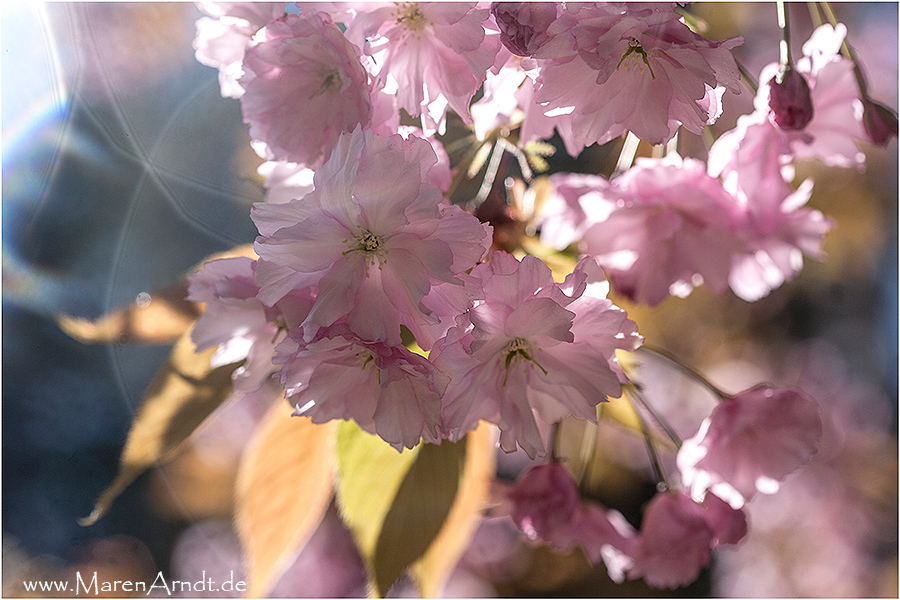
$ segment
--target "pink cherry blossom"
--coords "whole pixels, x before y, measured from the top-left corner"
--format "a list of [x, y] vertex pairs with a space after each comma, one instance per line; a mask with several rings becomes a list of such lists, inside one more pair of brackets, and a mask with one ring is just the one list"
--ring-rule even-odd
[[205, 65], [218, 68], [221, 93], [223, 97], [240, 98], [245, 90], [238, 82], [243, 74], [242, 65], [245, 51], [257, 31], [276, 19], [284, 15], [286, 3], [226, 2], [200, 1], [197, 6], [210, 17], [201, 17], [196, 23], [197, 33], [193, 42], [197, 61]]
[[[501, 448], [509, 452], [520, 446], [531, 456], [544, 455], [545, 449], [536, 419], [552, 424], [567, 415], [594, 420], [596, 405], [608, 396], [619, 396], [624, 376], [614, 357], [616, 348], [634, 350], [642, 340], [623, 311], [607, 300], [584, 295], [598, 285], [599, 269], [588, 259], [583, 260], [562, 285], [554, 283], [548, 266], [535, 257], [527, 256], [520, 262], [506, 252], [493, 252], [488, 262], [476, 266], [470, 274], [474, 282], [467, 284], [475, 304], [434, 348], [432, 356], [436, 366], [451, 377], [442, 412], [447, 436], [457, 440], [482, 419], [499, 425]], [[564, 307], [571, 305], [588, 312], [582, 316]]]
[[274, 204], [283, 204], [291, 200], [301, 198], [313, 190], [314, 170], [300, 164], [283, 161], [266, 161], [257, 168], [257, 173], [265, 179], [264, 186], [267, 190], [265, 201]]
[[721, 97], [726, 89], [740, 93], [739, 74], [730, 50], [742, 42], [741, 38], [712, 41], [695, 34], [681, 21], [672, 4], [623, 3], [619, 4], [584, 4], [577, 13], [563, 12], [547, 31], [555, 38], [544, 44], [535, 55], [540, 65], [540, 73], [536, 79], [535, 100], [544, 106], [546, 113], [560, 116], [557, 126], [569, 154], [575, 156], [585, 147], [594, 143], [604, 143], [629, 131], [654, 144], [664, 143], [672, 137], [680, 125], [697, 134], [717, 119], [721, 110]]
[[547, 32], [548, 27], [556, 18], [560, 7], [556, 3], [534, 2], [492, 2], [491, 7], [491, 12], [500, 30], [500, 41], [509, 51], [518, 56], [531, 56], [545, 43], [549, 40], [550, 36]]
[[368, 78], [356, 51], [326, 13], [305, 12], [301, 15], [291, 14], [269, 24], [256, 35], [257, 42], [246, 51], [243, 65], [245, 73], [238, 81], [246, 90], [241, 99], [244, 121], [250, 125], [250, 134], [259, 153], [267, 159], [289, 161], [314, 168], [327, 158], [342, 133], [349, 133], [359, 125], [368, 125], [372, 115]]
[[400, 346], [389, 346], [380, 342], [367, 342], [355, 337], [343, 324], [331, 328], [321, 329], [315, 339], [308, 343], [299, 338], [300, 330], [293, 330], [288, 338], [278, 346], [274, 363], [282, 365], [281, 376], [286, 395], [297, 405], [296, 415], [310, 416], [315, 423], [323, 423], [334, 419], [353, 420], [363, 429], [379, 436], [398, 450], [415, 447], [421, 440], [432, 443], [438, 442], [441, 397], [448, 381], [428, 360]]
[[529, 539], [544, 542], [556, 549], [565, 552], [571, 551], [576, 545], [582, 547], [591, 562], [598, 563], [604, 559], [614, 580], [621, 582], [624, 574], [633, 564], [631, 557], [634, 553], [636, 541], [634, 530], [618, 512], [606, 509], [596, 503], [582, 500], [576, 483], [562, 463], [551, 461], [528, 470], [506, 494], [513, 504], [511, 515], [513, 520]]
[[598, 175], [559, 172], [549, 176], [553, 190], [539, 210], [536, 219], [540, 227], [540, 240], [544, 244], [560, 250], [566, 249], [569, 245], [580, 241], [585, 232], [592, 224], [606, 220], [616, 205], [608, 193], [609, 183], [607, 179]]
[[272, 363], [275, 347], [282, 330], [303, 320], [312, 306], [311, 290], [299, 290], [286, 297], [274, 307], [266, 307], [256, 297], [259, 290], [254, 281], [254, 271], [257, 263], [250, 258], [240, 257], [208, 261], [201, 269], [190, 276], [189, 300], [208, 303], [206, 309], [196, 323], [191, 334], [198, 351], [217, 346], [211, 362], [213, 368], [245, 360], [232, 374], [235, 391], [248, 392], [257, 390], [277, 369]]
[[822, 431], [822, 424], [816, 402], [799, 389], [757, 386], [721, 402], [703, 422], [697, 434], [684, 442], [677, 456], [677, 462], [684, 483], [696, 497], [709, 490], [738, 509], [757, 492], [774, 493], [786, 477], [808, 462], [817, 451]]
[[346, 32], [348, 39], [360, 47], [365, 55], [372, 57], [368, 64], [372, 70], [377, 88], [387, 86], [396, 91], [397, 106], [413, 116], [423, 115], [423, 129], [430, 133], [435, 130], [443, 132], [447, 105], [469, 122], [468, 104], [484, 80], [486, 71], [492, 64], [500, 46], [499, 37], [494, 31], [486, 32], [484, 23], [490, 17], [487, 9], [477, 8], [474, 3], [431, 3], [403, 2], [388, 6], [361, 7], [350, 24]]
[[252, 215], [260, 231], [256, 249], [261, 258], [256, 274], [260, 288], [259, 299], [270, 306], [292, 290], [312, 286], [318, 289], [316, 301], [304, 324], [309, 340], [318, 329], [345, 318], [351, 330], [362, 339], [400, 345], [400, 324], [408, 326], [424, 349], [433, 335], [425, 330], [441, 321], [422, 301], [438, 283], [461, 285], [460, 275], [480, 260], [490, 245], [490, 229], [457, 207], [442, 203], [441, 191], [430, 183], [430, 173], [437, 160], [429, 142], [416, 137], [405, 140], [400, 135], [384, 138], [360, 129], [341, 137], [331, 158], [314, 174], [314, 190], [303, 198], [281, 205], [256, 205]]
[[580, 506], [580, 496], [575, 482], [564, 466], [555, 460], [532, 468], [517, 480], [516, 484], [509, 492], [509, 496], [513, 503], [512, 517], [517, 526], [532, 540], [543, 540], [559, 550], [570, 551], [576, 543], [578, 529], [572, 526], [576, 523], [575, 518]]
[[728, 193], [718, 181], [706, 174], [705, 166], [699, 161], [671, 154], [664, 159], [643, 159], [607, 186], [600, 186], [595, 192], [616, 206], [605, 220], [591, 224], [583, 234], [581, 250], [596, 257], [597, 262], [604, 267], [614, 288], [635, 301], [655, 305], [671, 295], [685, 296], [701, 282], [720, 294], [727, 288], [732, 257], [741, 247], [733, 232], [742, 219], [742, 210], [735, 197]]
[[684, 493], [659, 492], [651, 501], [646, 508], [640, 530], [640, 534], [634, 558], [635, 565], [629, 572], [629, 578], [642, 577], [649, 585], [659, 588], [678, 588], [693, 582], [709, 563], [715, 533], [705, 517], [703, 508]]
[[[554, 130], [554, 119], [544, 116], [542, 107], [533, 101], [533, 81], [524, 67], [526, 62], [520, 57], [513, 55], [502, 47], [497, 57], [500, 64], [488, 71], [483, 88], [483, 96], [470, 107], [476, 138], [483, 141], [490, 131], [501, 126], [519, 126], [519, 144], [523, 145], [529, 141], [552, 137]], [[534, 65], [534, 61], [527, 61], [527, 65]]]
[[[851, 61], [840, 57], [840, 46], [846, 34], [846, 27], [840, 24], [835, 28], [827, 24], [819, 27], [803, 47], [804, 56], [796, 62], [795, 69], [808, 84], [812, 105], [812, 119], [801, 130], [786, 130], [775, 126], [769, 106], [769, 85], [762, 85], [754, 101], [755, 113], [740, 117], [736, 128], [720, 136], [709, 152], [710, 173], [725, 178], [736, 177], [742, 186], [755, 186], [762, 168], [770, 170], [775, 163], [783, 167], [799, 160], [816, 159], [830, 166], [862, 167], [865, 158], [856, 145], [857, 140], [868, 139], [863, 123], [864, 109]], [[760, 81], [768, 82], [776, 76], [780, 67], [776, 62], [765, 66], [760, 75]], [[783, 173], [788, 180], [792, 178], [792, 170]]]

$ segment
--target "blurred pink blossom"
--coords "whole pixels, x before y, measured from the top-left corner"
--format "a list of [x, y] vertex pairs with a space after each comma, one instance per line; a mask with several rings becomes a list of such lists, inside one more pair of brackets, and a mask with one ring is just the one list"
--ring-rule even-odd
[[238, 81], [243, 74], [243, 62], [245, 51], [257, 31], [276, 19], [284, 15], [286, 3], [242, 2], [214, 2], [206, 0], [197, 3], [199, 8], [209, 16], [200, 18], [196, 23], [196, 34], [193, 44], [197, 61], [205, 65], [219, 69], [219, 80], [222, 97], [239, 98], [244, 94], [244, 88]]
[[636, 165], [608, 184], [595, 188], [595, 192], [615, 206], [608, 217], [589, 226], [582, 236], [581, 250], [596, 257], [597, 262], [604, 267], [614, 288], [634, 301], [655, 305], [672, 295], [685, 296], [696, 286], [704, 283], [718, 294], [727, 289], [732, 256], [742, 249], [734, 233], [742, 218], [742, 210], [736, 199], [724, 189], [718, 181], [706, 174], [705, 166], [699, 161], [671, 154], [663, 159], [639, 159]]
[[547, 31], [548, 27], [556, 18], [559, 11], [558, 3], [536, 2], [492, 2], [491, 7], [491, 12], [500, 30], [500, 41], [509, 51], [518, 56], [532, 56], [550, 37]]
[[251, 392], [257, 390], [278, 369], [271, 363], [280, 331], [305, 319], [313, 303], [313, 297], [310, 289], [294, 290], [273, 307], [266, 307], [256, 297], [259, 290], [253, 279], [257, 263], [250, 258], [238, 257], [208, 261], [201, 269], [190, 276], [189, 300], [206, 303], [207, 307], [194, 326], [191, 334], [198, 351], [218, 345], [211, 362], [213, 368], [242, 361], [246, 361], [235, 370], [232, 376], [235, 392]]
[[769, 97], [768, 104], [772, 119], [778, 127], [785, 131], [794, 130], [802, 130], [812, 119], [814, 113], [809, 84], [801, 73], [789, 65], [781, 68], [776, 76], [767, 83], [769, 90]]
[[268, 25], [255, 35], [256, 44], [247, 49], [244, 59], [244, 73], [239, 82], [245, 89], [241, 102], [244, 121], [250, 125], [250, 135], [259, 154], [269, 160], [285, 160], [314, 168], [327, 158], [342, 133], [349, 133], [359, 125], [368, 126], [372, 115], [368, 77], [360, 61], [358, 53], [326, 13], [305, 12], [301, 15], [289, 14]]
[[822, 422], [815, 401], [799, 389], [758, 386], [740, 393], [718, 404], [693, 438], [685, 440], [677, 456], [677, 463], [684, 483], [695, 497], [709, 490], [738, 509], [758, 492], [769, 494], [776, 492], [786, 477], [807, 463], [817, 451], [822, 433]]
[[684, 493], [660, 492], [653, 498], [645, 509], [634, 559], [635, 565], [629, 572], [629, 578], [642, 577], [649, 585], [659, 588], [676, 588], [692, 583], [709, 563], [715, 533], [704, 515], [703, 508]]

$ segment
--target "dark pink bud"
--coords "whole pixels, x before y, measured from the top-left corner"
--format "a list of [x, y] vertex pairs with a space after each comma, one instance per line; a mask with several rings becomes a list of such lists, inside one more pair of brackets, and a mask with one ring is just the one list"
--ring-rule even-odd
[[863, 119], [865, 129], [871, 142], [877, 145], [886, 146], [892, 136], [895, 137], [898, 135], [898, 117], [892, 110], [885, 106], [870, 99], [865, 99], [863, 103], [864, 108]]
[[789, 66], [784, 66], [777, 76], [769, 81], [769, 106], [773, 120], [782, 130], [802, 130], [813, 119], [813, 107], [810, 90], [808, 83], [803, 75]]
[[546, 32], [550, 24], [557, 18], [557, 3], [523, 2], [493, 2], [490, 7], [500, 31], [500, 39], [504, 46], [514, 54], [520, 56], [532, 56], [549, 38]]
[[580, 504], [580, 498], [576, 483], [563, 465], [555, 460], [532, 468], [519, 479], [509, 494], [514, 503], [512, 517], [518, 527], [530, 538], [550, 540], [555, 537], [571, 537], [566, 534]]

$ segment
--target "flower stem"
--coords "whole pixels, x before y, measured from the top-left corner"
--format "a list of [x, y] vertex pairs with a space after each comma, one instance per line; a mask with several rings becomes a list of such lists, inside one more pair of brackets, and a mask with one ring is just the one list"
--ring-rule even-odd
[[809, 11], [812, 23], [814, 28], [820, 27], [823, 23], [823, 19], [818, 6], [816, 2], [807, 2], [807, 6]]
[[669, 487], [662, 464], [653, 442], [651, 433], [645, 418], [633, 396], [634, 389], [624, 390], [624, 395], [628, 397], [638, 419], [657, 482], [658, 489], [668, 489]]
[[637, 401], [649, 414], [653, 420], [673, 443], [676, 447], [676, 449], [680, 449], [682, 443], [681, 439], [671, 426], [665, 419], [646, 399], [640, 391], [640, 386], [632, 384], [632, 393]]
[[726, 393], [716, 386], [695, 370], [681, 362], [677, 357], [663, 349], [644, 343], [639, 350], [644, 350], [660, 357], [668, 361], [679, 370], [711, 391], [722, 400], [732, 399], [732, 395]]
[[756, 80], [746, 69], [740, 62], [736, 61], [740, 74], [745, 83], [750, 89], [755, 96], [758, 90], [758, 83]]
[[630, 168], [634, 161], [640, 140], [637, 136], [630, 131], [628, 131], [621, 150], [613, 173], [610, 179], [624, 172]]
[[784, 0], [777, 0], [776, 6], [777, 10], [778, 25], [782, 32], [782, 39], [780, 43], [780, 62], [783, 67], [789, 67], [793, 65], [790, 50], [790, 31], [789, 12], [786, 7]]

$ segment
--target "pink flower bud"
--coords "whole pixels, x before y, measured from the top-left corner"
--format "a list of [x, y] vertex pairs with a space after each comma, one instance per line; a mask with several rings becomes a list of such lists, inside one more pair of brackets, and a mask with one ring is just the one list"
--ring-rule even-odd
[[557, 4], [553, 3], [505, 2], [493, 2], [491, 6], [491, 11], [500, 29], [500, 39], [504, 46], [514, 54], [520, 56], [531, 56], [548, 40], [547, 29], [557, 16]]
[[870, 99], [866, 98], [863, 103], [864, 108], [863, 117], [863, 121], [866, 132], [871, 142], [877, 145], [886, 146], [892, 136], [896, 137], [898, 134], [898, 117], [894, 112], [885, 106]]
[[783, 130], [800, 130], [806, 127], [813, 117], [813, 107], [809, 85], [804, 76], [790, 66], [784, 66], [777, 76], [769, 81], [769, 104], [772, 120]]
[[533, 468], [520, 478], [510, 492], [510, 497], [514, 503], [512, 517], [518, 527], [532, 540], [542, 539], [561, 549], [567, 550], [572, 548], [576, 542], [572, 524], [581, 503], [576, 483], [563, 465], [556, 460]]

